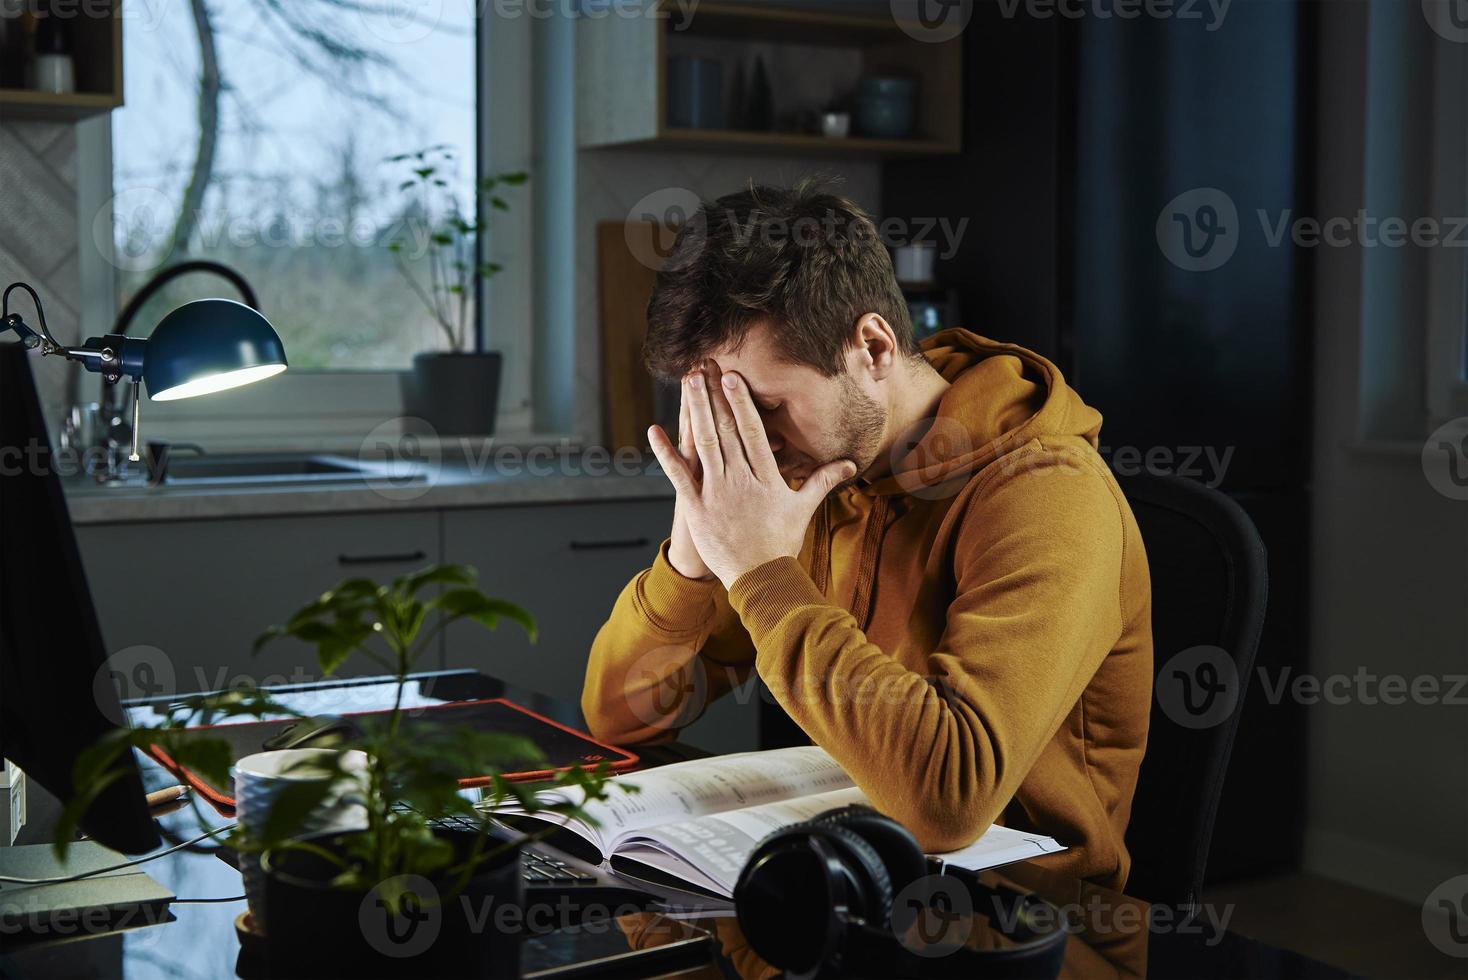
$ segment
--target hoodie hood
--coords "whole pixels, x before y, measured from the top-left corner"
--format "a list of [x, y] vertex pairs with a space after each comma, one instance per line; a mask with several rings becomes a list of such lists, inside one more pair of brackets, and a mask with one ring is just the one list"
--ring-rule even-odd
[[1077, 437], [1096, 447], [1102, 416], [1067, 385], [1059, 370], [1047, 359], [1016, 345], [991, 341], [961, 328], [939, 332], [923, 343], [922, 350], [931, 365], [951, 385], [939, 401], [937, 413], [915, 443], [897, 443], [892, 452], [900, 455], [889, 474], [864, 487], [866, 493], [881, 495], [908, 494], [972, 475], [995, 460], [1040, 437]]

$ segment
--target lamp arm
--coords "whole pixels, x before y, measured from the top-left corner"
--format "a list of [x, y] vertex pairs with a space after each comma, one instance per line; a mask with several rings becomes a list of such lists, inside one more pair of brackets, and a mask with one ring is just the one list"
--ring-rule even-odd
[[[27, 348], [41, 347], [43, 354], [61, 353], [64, 349], [51, 334], [47, 325], [43, 307], [38, 294], [31, 286], [23, 282], [15, 282], [7, 286], [0, 298], [0, 325], [17, 333]], [[22, 289], [30, 295], [37, 315], [37, 319], [40, 329], [39, 334], [28, 325], [18, 313], [12, 314], [9, 310], [10, 294], [17, 289]]]

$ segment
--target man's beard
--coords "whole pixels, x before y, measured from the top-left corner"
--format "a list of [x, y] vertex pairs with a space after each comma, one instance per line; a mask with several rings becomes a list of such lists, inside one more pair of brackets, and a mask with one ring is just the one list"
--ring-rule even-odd
[[836, 429], [839, 440], [836, 449], [819, 454], [825, 458], [812, 459], [803, 455], [791, 461], [776, 457], [782, 473], [787, 478], [804, 479], [823, 465], [838, 460], [851, 460], [857, 465], [857, 477], [870, 468], [879, 453], [886, 422], [886, 413], [878, 402], [864, 394], [850, 377], [843, 375], [841, 379], [841, 392]]

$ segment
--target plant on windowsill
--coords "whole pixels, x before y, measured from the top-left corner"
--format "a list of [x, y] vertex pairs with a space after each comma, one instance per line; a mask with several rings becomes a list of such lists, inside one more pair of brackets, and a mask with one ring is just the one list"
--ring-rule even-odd
[[[506, 829], [462, 794], [458, 778], [479, 772], [490, 780], [479, 796], [492, 804], [512, 801], [529, 811], [589, 819], [581, 804], [608, 797], [606, 764], [592, 771], [577, 767], [556, 776], [553, 784], [580, 788], [581, 803], [547, 803], [524, 784], [507, 781], [502, 773], [543, 768], [543, 754], [525, 738], [463, 727], [403, 725], [413, 709], [404, 703], [411, 671], [439, 632], [454, 621], [467, 620], [490, 629], [509, 619], [535, 637], [535, 620], [520, 606], [482, 594], [471, 567], [439, 564], [379, 584], [367, 578], [347, 579], [256, 639], [255, 651], [284, 636], [313, 645], [323, 674], [329, 676], [355, 655], [389, 670], [396, 682], [395, 706], [384, 715], [363, 717], [333, 748], [307, 751], [281, 774], [290, 778], [262, 814], [252, 811], [248, 830], [237, 826], [217, 838], [263, 872], [263, 911], [250, 895], [271, 963], [297, 974], [397, 976], [517, 976], [520, 936], [496, 932], [494, 910], [521, 907], [520, 849], [545, 833], [525, 835]], [[119, 729], [77, 759], [74, 785], [88, 788], [68, 803], [56, 827], [56, 848], [63, 856], [87, 807], [116, 775], [115, 760], [133, 749], [160, 749], [178, 770], [191, 772], [213, 786], [229, 786], [233, 758], [227, 741], [198, 733], [197, 728], [230, 720], [300, 716], [256, 688], [184, 698], [170, 705], [164, 722]], [[350, 811], [359, 829], [310, 832]], [[430, 921], [437, 938], [414, 945], [414, 924]], [[193, 795], [191, 799], [202, 831], [215, 825]], [[436, 826], [450, 820], [472, 825], [473, 831], [448, 831]]]
[[[398, 188], [407, 197], [400, 232], [387, 243], [408, 286], [420, 298], [445, 339], [444, 349], [417, 353], [411, 372], [403, 376], [405, 414], [425, 420], [438, 435], [484, 435], [493, 434], [502, 363], [499, 352], [475, 350], [474, 320], [480, 285], [502, 270], [498, 263], [480, 260], [479, 245], [490, 224], [483, 216], [466, 217], [444, 171], [455, 160], [452, 148], [440, 145], [387, 158], [390, 163], [407, 165], [411, 172]], [[526, 172], [508, 172], [482, 178], [476, 183], [481, 212], [509, 210], [502, 193], [527, 182]]]

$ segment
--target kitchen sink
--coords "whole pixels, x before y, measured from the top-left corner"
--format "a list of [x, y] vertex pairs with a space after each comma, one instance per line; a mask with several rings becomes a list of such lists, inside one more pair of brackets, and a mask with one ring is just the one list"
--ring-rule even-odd
[[331, 454], [240, 454], [235, 455], [170, 456], [161, 483], [166, 486], [184, 487], [235, 485], [262, 485], [344, 483], [387, 480], [397, 483], [422, 481], [426, 474], [405, 460], [386, 466]]

